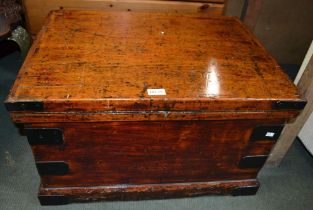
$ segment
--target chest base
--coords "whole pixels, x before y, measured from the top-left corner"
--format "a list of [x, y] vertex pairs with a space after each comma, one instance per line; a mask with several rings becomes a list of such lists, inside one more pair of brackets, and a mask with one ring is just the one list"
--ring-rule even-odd
[[106, 200], [110, 201], [117, 200], [123, 201], [132, 200], [162, 199], [186, 197], [193, 197], [207, 195], [231, 195], [235, 196], [246, 195], [255, 195], [259, 187], [259, 183], [257, 179], [250, 179], [248, 180], [225, 181], [215, 182], [206, 182], [184, 183], [151, 184], [149, 185], [117, 185], [103, 186], [81, 187], [50, 188], [45, 188], [41, 185], [39, 190], [38, 197], [41, 205], [63, 205], [75, 202], [86, 202]]

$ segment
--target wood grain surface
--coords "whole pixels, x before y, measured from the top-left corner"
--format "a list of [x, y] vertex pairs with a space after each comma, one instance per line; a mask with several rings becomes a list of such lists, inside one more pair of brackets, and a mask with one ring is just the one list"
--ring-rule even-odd
[[[42, 180], [39, 197], [42, 204], [63, 204], [68, 198], [73, 201], [88, 201], [102, 199], [121, 199], [162, 198], [211, 194], [227, 194], [242, 195], [255, 194], [259, 186], [256, 177], [275, 141], [263, 138], [267, 130], [255, 132], [256, 127], [265, 129], [280, 126], [297, 116], [304, 104], [293, 84], [253, 35], [235, 18], [211, 18], [185, 14], [87, 11], [68, 11], [62, 10], [52, 12], [27, 57], [5, 103], [14, 122], [22, 124], [22, 128], [37, 130], [27, 138], [34, 138], [32, 149]], [[59, 143], [53, 144], [53, 139], [47, 137], [49, 128], [58, 130]], [[154, 96], [148, 95], [147, 90], [163, 88], [167, 94]], [[252, 134], [258, 135], [257, 140], [251, 139]]]
[[[39, 199], [44, 198], [42, 200], [56, 196], [59, 204], [65, 204], [73, 202], [88, 202], [102, 200], [128, 200], [151, 199], [164, 199], [169, 198], [190, 197], [208, 195], [212, 194], [217, 195], [251, 195], [255, 194], [259, 187], [259, 182], [254, 179], [249, 180], [232, 181], [210, 182], [198, 182], [179, 184], [162, 184], [140, 185], [128, 185], [106, 186], [71, 188], [45, 188], [41, 185], [39, 189]], [[57, 202], [48, 202], [41, 202], [45, 205], [55, 205]]]
[[166, 0], [94, 0], [52, 0], [54, 1], [46, 0], [23, 0], [23, 4], [26, 11], [26, 15], [28, 20], [29, 29], [31, 34], [36, 35], [44, 24], [45, 19], [51, 10], [66, 9], [73, 9], [71, 10], [80, 9], [89, 9], [107, 11], [114, 11], [149, 12], [159, 12], [182, 13], [192, 13], [196, 14], [200, 16], [220, 16], [223, 14], [224, 6], [224, 0], [188, 0], [184, 1]]
[[[300, 100], [296, 89], [274, 60], [254, 37], [237, 19], [224, 17], [216, 18], [199, 17], [185, 14], [118, 12], [84, 11], [56, 11], [51, 13], [37, 40], [32, 47], [8, 98], [7, 103], [31, 101], [38, 101], [44, 103], [44, 111], [54, 112], [87, 111], [152, 110], [269, 110], [273, 110], [273, 101], [281, 100], [296, 101]], [[163, 88], [167, 91], [165, 96], [150, 96], [146, 93], [148, 88]]]
[[251, 112], [243, 111], [224, 112], [222, 111], [218, 112], [214, 111], [200, 112], [192, 111], [194, 112], [182, 111], [183, 112], [175, 111], [170, 111], [140, 112], [89, 112], [85, 113], [81, 112], [71, 112], [49, 113], [43, 113], [41, 112], [37, 113], [11, 112], [11, 117], [14, 122], [19, 124], [24, 123], [31, 123], [54, 122], [95, 122], [118, 121], [158, 121], [165, 120], [163, 121], [184, 120], [240, 120], [281, 119], [285, 123], [294, 120], [296, 116], [301, 112], [299, 111], [256, 112], [258, 111]]
[[250, 141], [251, 133], [256, 125], [269, 124], [281, 124], [281, 121], [255, 120], [248, 120], [220, 121], [182, 121], [118, 122], [86, 123], [33, 124], [32, 127], [41, 128], [62, 128], [64, 132], [64, 144], [58, 145], [37, 145], [32, 147], [35, 161], [63, 161], [69, 164], [69, 172], [63, 176], [42, 176], [43, 187], [78, 187], [82, 185], [87, 186], [95, 186], [119, 184], [146, 184], [169, 183], [200, 182], [230, 180], [252, 179], [256, 177], [259, 168], [241, 169], [238, 164], [242, 156], [251, 155], [267, 155], [273, 144], [271, 141]]

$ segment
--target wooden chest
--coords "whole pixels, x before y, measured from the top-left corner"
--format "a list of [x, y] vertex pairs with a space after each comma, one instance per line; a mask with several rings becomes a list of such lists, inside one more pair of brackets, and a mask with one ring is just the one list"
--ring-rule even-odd
[[160, 13], [81, 11], [61, 11], [51, 13], [30, 51], [5, 103], [14, 123], [20, 125], [32, 148], [37, 168], [41, 178], [39, 197], [41, 204], [46, 205], [95, 200], [124, 200], [162, 198], [216, 194], [248, 195], [255, 194], [259, 186], [257, 175], [279, 135], [284, 124], [297, 116], [306, 103], [300, 98], [295, 87], [273, 59], [256, 39], [237, 19], [228, 17], [212, 18], [190, 15]]

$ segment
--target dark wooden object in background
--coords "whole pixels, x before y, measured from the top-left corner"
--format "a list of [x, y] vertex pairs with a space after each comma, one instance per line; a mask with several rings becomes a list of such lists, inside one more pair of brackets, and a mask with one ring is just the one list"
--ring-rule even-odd
[[[257, 174], [279, 135], [282, 125], [297, 116], [306, 103], [300, 98], [294, 85], [251, 33], [235, 18], [211, 18], [185, 14], [118, 12], [80, 11], [57, 11], [51, 13], [37, 40], [32, 47], [6, 101], [6, 105], [14, 122], [22, 124], [30, 141], [42, 182], [39, 192], [39, 199], [43, 205], [60, 204], [79, 201], [105, 200], [124, 200], [194, 196], [209, 194], [223, 194], [244, 195], [255, 194], [258, 188]], [[147, 94], [147, 89], [165, 88], [166, 95], [152, 96]]]
[[33, 36], [36, 36], [43, 24], [45, 19], [50, 11], [59, 9], [72, 10], [90, 9], [106, 11], [118, 11], [141, 12], [158, 12], [181, 13], [192, 13], [204, 16], [220, 16], [223, 14], [225, 7], [225, 0], [186, 0], [182, 1], [174, 0], [118, 0], [79, 0], [56, 0], [52, 1], [48, 0], [23, 0], [23, 5], [27, 14], [28, 29]]

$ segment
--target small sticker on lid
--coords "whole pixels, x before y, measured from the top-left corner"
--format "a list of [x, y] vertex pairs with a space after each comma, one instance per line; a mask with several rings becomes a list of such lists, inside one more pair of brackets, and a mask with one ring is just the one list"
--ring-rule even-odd
[[148, 96], [149, 95], [166, 95], [166, 93], [165, 89], [161, 88], [163, 89], [147, 89]]
[[268, 132], [264, 135], [267, 137], [274, 137], [275, 133], [273, 132]]

